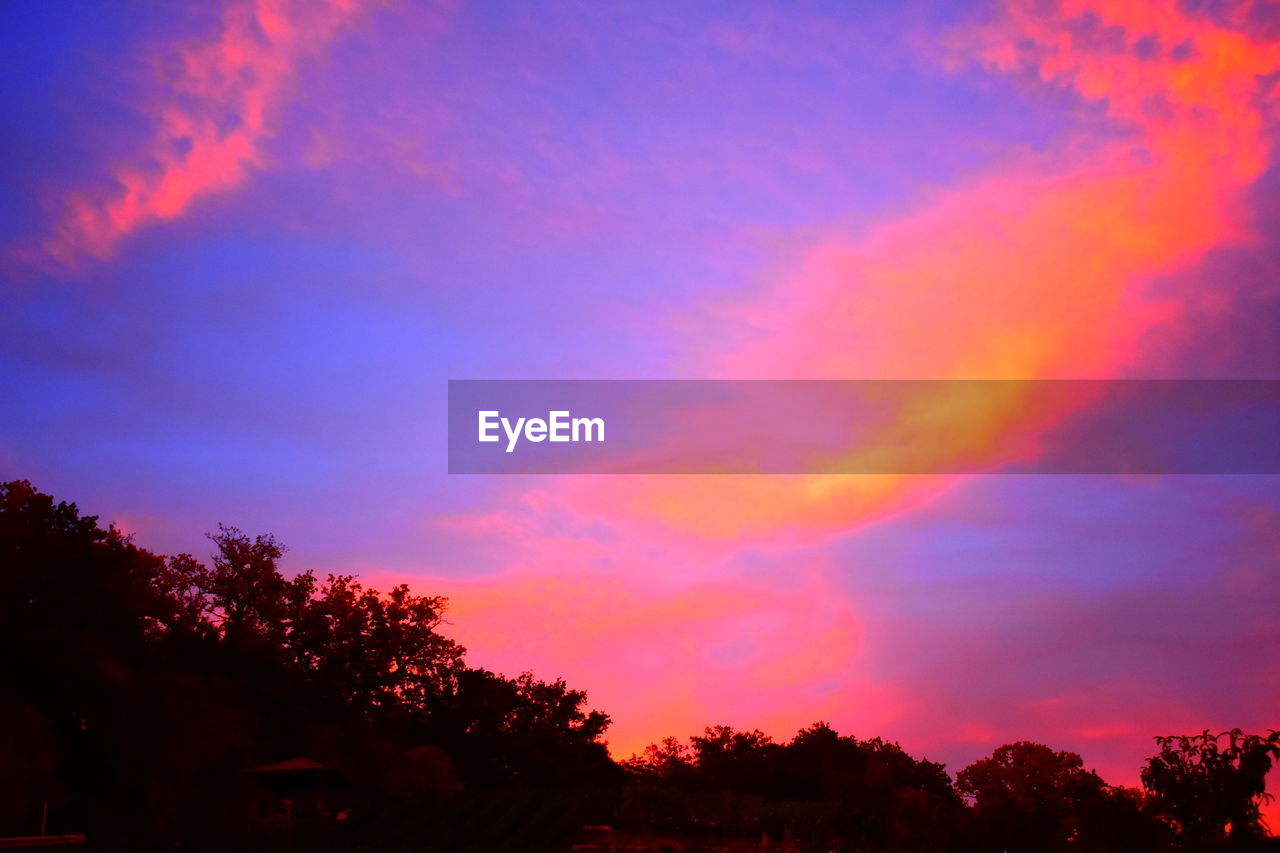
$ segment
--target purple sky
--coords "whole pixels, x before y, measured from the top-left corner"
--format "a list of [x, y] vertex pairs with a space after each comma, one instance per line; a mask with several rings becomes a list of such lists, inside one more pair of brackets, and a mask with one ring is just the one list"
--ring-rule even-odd
[[[1280, 485], [1274, 477], [709, 478], [449, 478], [444, 469], [448, 378], [1208, 378], [1280, 376], [1280, 179], [1275, 154], [1280, 18], [1261, 3], [874, 4], [314, 3], [7, 3], [1, 105], [10, 118], [1, 145], [0, 467], [129, 530], [155, 551], [207, 553], [203, 533], [222, 521], [287, 542], [289, 569], [342, 570], [452, 596], [452, 629], [480, 666], [566, 677], [612, 717], [615, 753], [721, 722], [786, 735], [820, 717], [861, 736], [883, 734], [956, 769], [1004, 742], [1025, 737], [1076, 750], [1114, 782], [1133, 783], [1154, 734], [1280, 724]], [[995, 446], [1024, 425], [1014, 413], [965, 438]]]

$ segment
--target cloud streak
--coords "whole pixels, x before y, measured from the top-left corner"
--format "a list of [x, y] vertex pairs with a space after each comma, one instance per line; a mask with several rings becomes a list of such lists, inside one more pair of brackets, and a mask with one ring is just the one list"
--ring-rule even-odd
[[80, 190], [65, 200], [65, 209], [49, 235], [26, 253], [30, 259], [74, 267], [89, 259], [109, 259], [122, 239], [146, 226], [183, 215], [200, 198], [237, 189], [266, 164], [264, 145], [273, 135], [278, 111], [291, 95], [299, 65], [320, 55], [356, 17], [359, 0], [325, 0], [316, 4], [285, 0], [254, 0], [226, 4], [217, 32], [176, 47], [176, 62], [160, 63], [168, 70], [161, 96], [149, 112], [155, 130], [150, 145], [134, 160], [111, 167], [112, 188], [99, 192]]
[[[1185, 306], [1150, 287], [1158, 277], [1187, 268], [1216, 246], [1249, 241], [1255, 233], [1241, 199], [1266, 166], [1264, 77], [1280, 68], [1275, 47], [1167, 4], [1101, 3], [1009, 4], [997, 21], [954, 33], [952, 50], [994, 73], [1030, 79], [1029, 86], [1070, 95], [1103, 114], [1099, 136], [1080, 136], [959, 187], [937, 191], [914, 211], [850, 237], [835, 231], [812, 247], [800, 266], [760, 300], [728, 307], [721, 331], [689, 360], [724, 378], [1104, 378], [1119, 375], [1176, 375], [1177, 364], [1153, 360], [1141, 345], [1151, 331], [1184, 319]], [[710, 541], [729, 551], [748, 545], [770, 551], [779, 562], [935, 500], [962, 481], [957, 478], [867, 477], [581, 479], [554, 487], [562, 512], [609, 529], [614, 553], [637, 539], [666, 542], [676, 553], [706, 555]], [[742, 651], [740, 689], [659, 713], [628, 695], [617, 715], [628, 746], [642, 727], [653, 737], [723, 719], [796, 726], [787, 710], [875, 706], [877, 712], [854, 717], [925, 739], [932, 748], [1012, 737], [1004, 721], [971, 715], [934, 738], [939, 720], [923, 711], [931, 702], [910, 675], [888, 680], [869, 677], [868, 670], [887, 667], [909, 647], [871, 642], [869, 652], [850, 634], [834, 630], [821, 638], [802, 632], [799, 646], [758, 644]], [[617, 613], [616, 602], [598, 600], [610, 583], [597, 576], [525, 584], [516, 574], [503, 593], [531, 613], [553, 610], [556, 616], [526, 630], [530, 664], [571, 666], [588, 683], [609, 685], [620, 661], [644, 658], [612, 640], [592, 642], [602, 612]], [[1142, 729], [1098, 716], [1086, 700], [1046, 694], [1013, 672], [995, 702], [1026, 693], [1020, 706], [1077, 742], [1123, 739], [1135, 753], [1161, 722], [1184, 723], [1192, 712], [1147, 708]], [[691, 660], [678, 683], [717, 677], [699, 652], [714, 641], [699, 619], [668, 620], [698, 583], [664, 593], [650, 585], [644, 595], [670, 597], [630, 611], [624, 622], [656, 636], [688, 636], [686, 644], [649, 650], [666, 661]], [[1016, 400], [970, 434], [955, 436], [953, 452], [1000, 445], [1020, 430], [1046, 428], [1067, 412], [1032, 413]], [[820, 583], [787, 594], [789, 619], [823, 613], [832, 591]], [[779, 703], [754, 675], [793, 670], [792, 701]], [[780, 591], [790, 583], [786, 571], [773, 571], [751, 582]], [[566, 563], [536, 558], [521, 571], [558, 573]], [[554, 650], [542, 648], [543, 634], [579, 638]], [[914, 417], [948, 405], [944, 400], [920, 400]], [[623, 555], [619, 572], [653, 572]], [[808, 647], [816, 669], [795, 665]], [[495, 650], [479, 633], [474, 643], [485, 655]], [[860, 625], [853, 603], [840, 618]], [[705, 601], [696, 611], [718, 612]], [[816, 666], [829, 657], [841, 666]]]
[[[1247, 35], [1179, 12], [1175, 4], [1115, 4], [1068, 3], [1045, 14], [1046, 4], [1010, 4], [999, 22], [953, 35], [951, 47], [999, 74], [1034, 74], [1043, 86], [1067, 87], [1080, 98], [1101, 104], [1119, 127], [1119, 140], [1075, 140], [1052, 154], [1004, 166], [1000, 173], [936, 194], [915, 212], [871, 228], [853, 241], [837, 233], [812, 248], [800, 267], [760, 301], [729, 306], [727, 327], [749, 330], [725, 356], [709, 350], [697, 358], [725, 378], [845, 379], [994, 378], [1025, 379], [1176, 375], [1177, 366], [1150, 361], [1140, 346], [1148, 333], [1181, 320], [1186, 307], [1149, 287], [1156, 278], [1188, 266], [1216, 246], [1250, 240], [1254, 233], [1241, 199], [1266, 166], [1263, 115], [1269, 95], [1262, 78], [1280, 69], [1276, 45], [1254, 43]], [[788, 530], [835, 534], [855, 523], [915, 505], [909, 493], [944, 488], [918, 478], [829, 478], [772, 478], [766, 482], [637, 480], [608, 485], [609, 501], [620, 509], [709, 535], [755, 537]], [[960, 454], [1010, 443], [1017, 433], [1046, 428], [1069, 412], [1035, 412], [1013, 399], [985, 421], [970, 420], [968, 431], [927, 452]], [[922, 399], [909, 410], [913, 422], [944, 414], [951, 401]], [[905, 421], [885, 442], [917, 441], [919, 432]]]

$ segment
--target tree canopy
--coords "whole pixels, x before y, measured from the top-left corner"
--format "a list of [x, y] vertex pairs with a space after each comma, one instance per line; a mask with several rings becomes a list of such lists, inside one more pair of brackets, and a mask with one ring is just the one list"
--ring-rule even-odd
[[332, 763], [374, 789], [400, 778], [415, 747], [440, 748], [464, 785], [548, 785], [621, 778], [601, 739], [610, 719], [586, 706], [586, 692], [524, 673], [510, 678], [468, 665], [464, 649], [439, 631], [447, 600], [413, 593], [405, 584], [382, 593], [347, 575], [282, 574], [280, 563], [286, 549], [270, 535], [250, 536], [231, 526], [210, 535], [214, 554], [207, 564], [186, 553], [166, 559], [138, 547], [129, 538], [20, 481], [0, 487], [0, 642], [21, 653], [0, 655], [0, 720], [8, 737], [0, 739], [5, 775], [0, 825], [14, 833], [30, 832], [38, 801], [50, 805], [56, 826], [94, 826], [100, 839], [142, 846], [177, 831], [215, 830], [236, 807], [232, 795], [243, 786], [239, 774], [252, 765], [302, 754]]
[[712, 725], [686, 739], [667, 737], [620, 764], [611, 760], [603, 740], [610, 717], [590, 707], [585, 691], [525, 672], [509, 677], [470, 663], [464, 648], [443, 633], [447, 600], [399, 585], [383, 593], [346, 574], [283, 573], [284, 545], [271, 536], [219, 525], [206, 563], [188, 553], [164, 558], [21, 481], [0, 484], [0, 681], [0, 834], [32, 834], [45, 813], [50, 831], [88, 831], [100, 849], [227, 849], [260, 837], [243, 804], [247, 769], [304, 756], [303, 766], [335, 768], [364, 798], [345, 835], [327, 836], [335, 846], [390, 850], [565, 849], [583, 823], [607, 823], [640, 839], [682, 839], [678, 844], [721, 844], [727, 839], [779, 839], [797, 850], [1135, 851], [1240, 849], [1262, 843], [1266, 777], [1280, 753], [1280, 732], [1156, 737], [1159, 752], [1142, 769], [1143, 790], [1109, 786], [1075, 753], [1024, 740], [1002, 746], [950, 777], [942, 764], [909, 755], [897, 742], [847, 735], [820, 720], [782, 742], [761, 731]]

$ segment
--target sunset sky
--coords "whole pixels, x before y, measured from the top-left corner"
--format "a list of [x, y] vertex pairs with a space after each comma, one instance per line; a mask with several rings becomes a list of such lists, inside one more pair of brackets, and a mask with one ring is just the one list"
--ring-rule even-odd
[[[615, 756], [719, 722], [785, 737], [820, 718], [856, 736], [882, 735], [955, 771], [1003, 743], [1029, 738], [1079, 752], [1111, 782], [1132, 784], [1156, 734], [1280, 724], [1280, 477], [448, 476], [445, 467], [447, 379], [1280, 378], [1280, 6], [1223, 0], [969, 3], [454, 3], [236, 1], [220, 3], [5, 3], [0, 154], [0, 473], [80, 504], [159, 552], [208, 554], [204, 533], [222, 521], [287, 543], [286, 570], [353, 571], [377, 587], [401, 582], [452, 598], [448, 628], [479, 666], [567, 679], [615, 720], [608, 736]], [[972, 448], [1052, 425], [1013, 407], [955, 440]]]

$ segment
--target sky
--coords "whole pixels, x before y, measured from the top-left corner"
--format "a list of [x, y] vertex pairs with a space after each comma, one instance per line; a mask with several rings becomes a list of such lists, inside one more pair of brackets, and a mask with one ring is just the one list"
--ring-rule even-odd
[[[1094, 0], [976, 3], [582, 3], [229, 0], [210, 3], [4, 3], [0, 105], [8, 119], [0, 147], [0, 473], [79, 504], [158, 552], [208, 554], [205, 533], [223, 522], [288, 544], [286, 571], [356, 572], [368, 583], [450, 596], [449, 630], [478, 666], [566, 679], [614, 719], [607, 738], [617, 757], [715, 723], [763, 730], [782, 740], [819, 718], [860, 737], [882, 735], [955, 770], [1018, 738], [1076, 751], [1113, 783], [1134, 784], [1154, 735], [1280, 725], [1280, 483], [1275, 476], [449, 476], [445, 469], [447, 379], [1280, 379], [1280, 10], [1264, 2]], [[1053, 426], [1015, 405], [955, 443], [996, 447], [1019, 429]]]

